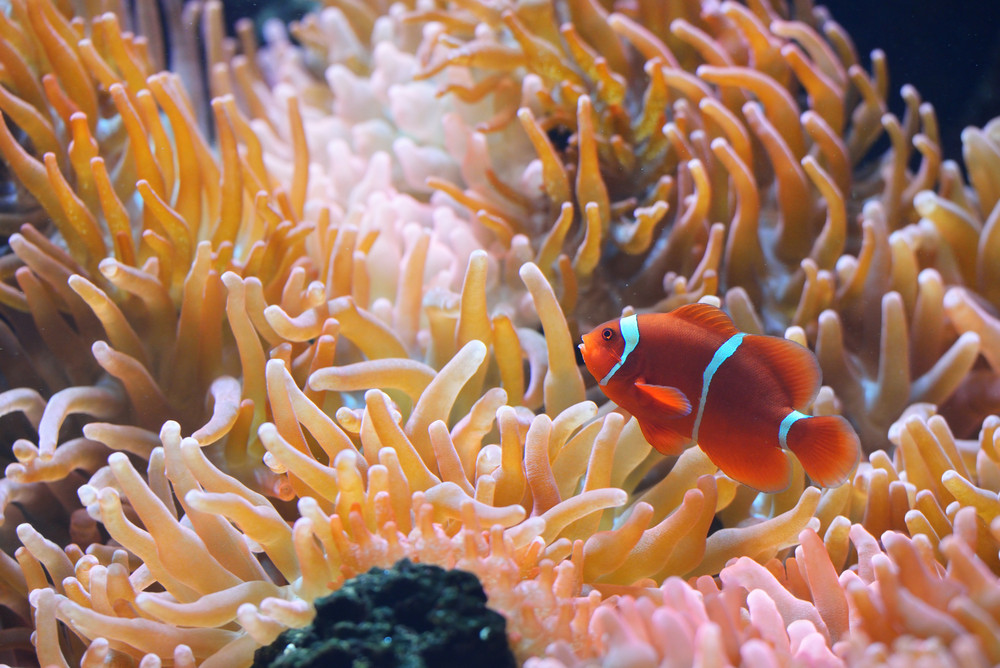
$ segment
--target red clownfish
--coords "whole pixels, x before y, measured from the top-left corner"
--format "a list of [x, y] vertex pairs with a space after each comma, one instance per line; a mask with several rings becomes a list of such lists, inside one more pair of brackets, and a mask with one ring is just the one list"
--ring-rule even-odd
[[633, 315], [606, 322], [582, 337], [580, 348], [585, 364], [607, 396], [635, 417], [647, 441], [663, 454], [678, 455], [688, 443], [695, 442], [726, 475], [763, 492], [779, 492], [790, 485], [792, 468], [784, 448], [793, 451], [814, 483], [828, 487], [845, 482], [860, 458], [860, 439], [842, 416], [809, 416], [800, 411], [815, 398], [822, 380], [817, 360], [809, 350], [794, 342], [776, 337], [741, 333], [721, 309], [697, 302], [664, 314]]

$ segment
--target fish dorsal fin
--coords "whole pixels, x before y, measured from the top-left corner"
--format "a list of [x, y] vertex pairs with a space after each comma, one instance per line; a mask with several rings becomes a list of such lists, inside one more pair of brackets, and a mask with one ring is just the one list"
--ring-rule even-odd
[[770, 371], [788, 394], [791, 408], [802, 409], [813, 400], [821, 385], [821, 373], [818, 362], [812, 352], [799, 344], [789, 340], [777, 337], [748, 335], [744, 338], [743, 347], [760, 362], [762, 366]]
[[665, 416], [674, 417], [682, 417], [691, 413], [692, 406], [689, 400], [683, 392], [674, 387], [647, 384], [643, 382], [638, 382], [634, 385], [644, 394], [654, 400], [663, 411]]
[[704, 329], [718, 334], [727, 338], [739, 332], [730, 317], [720, 308], [704, 303], [695, 303], [679, 307], [669, 314]]

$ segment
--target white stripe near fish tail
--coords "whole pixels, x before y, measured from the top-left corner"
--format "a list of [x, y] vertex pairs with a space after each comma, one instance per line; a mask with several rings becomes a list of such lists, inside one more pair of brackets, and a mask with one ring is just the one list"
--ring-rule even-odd
[[793, 409], [782, 421], [779, 427], [779, 442], [782, 448], [788, 448], [787, 441], [788, 432], [793, 424], [800, 419], [812, 417]]
[[730, 358], [742, 344], [745, 333], [736, 333], [719, 346], [705, 370], [703, 376], [703, 385], [696, 418], [693, 426], [692, 437], [693, 441], [697, 443], [699, 429], [703, 416], [712, 379], [724, 362]]

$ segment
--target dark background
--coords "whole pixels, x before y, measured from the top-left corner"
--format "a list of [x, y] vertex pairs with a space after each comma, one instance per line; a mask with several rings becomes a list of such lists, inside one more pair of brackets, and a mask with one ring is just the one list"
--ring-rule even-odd
[[903, 106], [898, 93], [904, 83], [915, 85], [923, 100], [932, 102], [938, 115], [946, 158], [957, 159], [961, 157], [960, 135], [963, 128], [971, 125], [982, 126], [993, 117], [1000, 116], [1000, 0], [829, 0], [825, 3], [834, 19], [844, 27], [853, 40], [866, 68], [870, 68], [869, 53], [877, 47], [887, 54], [890, 81], [890, 103], [894, 113], [901, 114]]

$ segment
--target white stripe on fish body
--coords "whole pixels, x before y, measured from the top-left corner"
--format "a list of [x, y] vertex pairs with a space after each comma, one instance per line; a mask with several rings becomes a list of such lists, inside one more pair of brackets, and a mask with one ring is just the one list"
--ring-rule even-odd
[[703, 416], [712, 379], [724, 363], [733, 356], [742, 343], [745, 333], [736, 333], [719, 346], [705, 370], [703, 376], [702, 392], [699, 402], [698, 409], [692, 432], [692, 440], [697, 444], [699, 429]]

